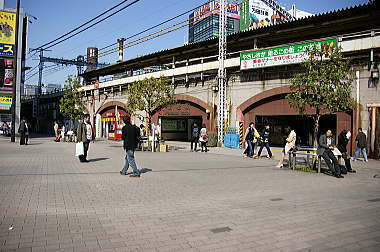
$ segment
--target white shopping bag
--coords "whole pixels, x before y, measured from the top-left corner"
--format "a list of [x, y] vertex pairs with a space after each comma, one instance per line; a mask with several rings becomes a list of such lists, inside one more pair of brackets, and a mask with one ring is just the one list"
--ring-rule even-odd
[[78, 142], [76, 145], [76, 149], [75, 156], [79, 156], [84, 154], [84, 149], [83, 142]]

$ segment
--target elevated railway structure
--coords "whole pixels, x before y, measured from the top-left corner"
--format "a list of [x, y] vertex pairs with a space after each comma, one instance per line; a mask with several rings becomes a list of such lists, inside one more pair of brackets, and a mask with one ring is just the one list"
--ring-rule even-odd
[[[312, 123], [309, 118], [299, 115], [297, 111], [290, 107], [284, 96], [289, 92], [290, 78], [300, 71], [300, 65], [293, 61], [285, 58], [277, 58], [283, 63], [270, 66], [260, 63], [248, 68], [241, 59], [241, 53], [253, 51], [258, 52], [269, 50], [277, 51], [281, 48], [289, 48], [319, 41], [332, 40], [342, 49], [345, 56], [351, 59], [354, 78], [352, 96], [358, 104], [350, 111], [344, 111], [333, 114], [327, 112], [322, 119], [322, 129], [331, 128], [338, 134], [343, 128], [356, 132], [357, 127], [362, 127], [373, 137], [370, 148], [375, 149], [376, 144], [380, 141], [377, 136], [377, 121], [379, 117], [380, 91], [378, 87], [378, 78], [380, 58], [380, 10], [377, 0], [367, 4], [317, 15], [280, 24], [228, 35], [226, 58], [224, 62], [227, 82], [226, 95], [226, 126], [237, 126], [242, 121], [246, 127], [251, 120], [260, 128], [267, 122], [272, 125], [274, 143], [282, 143], [283, 131], [284, 126], [289, 125], [294, 127], [300, 137], [300, 144], [311, 144]], [[171, 107], [158, 109], [153, 117], [155, 123], [161, 124], [162, 136], [167, 139], [188, 140], [192, 122], [205, 123], [210, 132], [216, 130], [218, 91], [218, 38], [160, 51], [135, 58], [82, 74], [84, 78], [83, 93], [83, 103], [89, 113], [93, 116], [98, 138], [114, 136], [118, 130], [115, 120], [117, 113], [125, 113], [127, 97], [124, 91], [130, 83], [150, 77], [164, 78], [175, 88], [178, 104]], [[316, 113], [310, 109], [305, 114]]]

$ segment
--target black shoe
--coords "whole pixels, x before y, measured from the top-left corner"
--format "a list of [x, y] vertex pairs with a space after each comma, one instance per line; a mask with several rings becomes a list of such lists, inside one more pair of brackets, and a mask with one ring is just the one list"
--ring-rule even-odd
[[128, 174], [122, 171], [120, 171], [120, 175], [126, 175]]
[[90, 162], [90, 161], [86, 159], [87, 160], [82, 161], [86, 163]]
[[337, 175], [334, 177], [339, 178], [343, 178], [345, 177], [341, 175]]
[[348, 170], [349, 173], [356, 173], [356, 170]]
[[128, 177], [132, 177], [139, 178], [140, 176], [140, 174], [133, 174]]

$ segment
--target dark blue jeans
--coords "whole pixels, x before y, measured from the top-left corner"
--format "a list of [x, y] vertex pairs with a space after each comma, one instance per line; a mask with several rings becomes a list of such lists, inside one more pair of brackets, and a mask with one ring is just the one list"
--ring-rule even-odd
[[252, 141], [248, 140], [247, 141], [247, 148], [246, 153], [248, 157], [252, 157], [254, 153], [253, 146], [253, 145]]
[[259, 158], [264, 147], [266, 147], [267, 151], [268, 154], [270, 158], [272, 157], [272, 153], [271, 151], [269, 142], [264, 142], [262, 143], [261, 144], [260, 149], [258, 153]]

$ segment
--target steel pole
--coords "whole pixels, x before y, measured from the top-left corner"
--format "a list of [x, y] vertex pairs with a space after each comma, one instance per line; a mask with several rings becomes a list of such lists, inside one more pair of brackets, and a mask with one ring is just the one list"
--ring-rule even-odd
[[219, 144], [223, 144], [224, 137], [226, 109], [226, 103], [225, 105], [226, 99], [226, 74], [224, 65], [224, 61], [226, 57], [226, 23], [225, 0], [220, 0], [220, 5], [219, 28], [219, 55], [218, 59], [219, 63], [218, 76], [218, 93], [219, 97], [218, 112], [218, 140]]
[[17, 77], [17, 66], [19, 62], [18, 61], [18, 45], [19, 25], [20, 5], [20, 0], [17, 0], [16, 5], [16, 20], [15, 39], [15, 43], [14, 64], [14, 73], [12, 95], [12, 111], [11, 134], [11, 142], [15, 142], [15, 132], [16, 122], [16, 97]]

